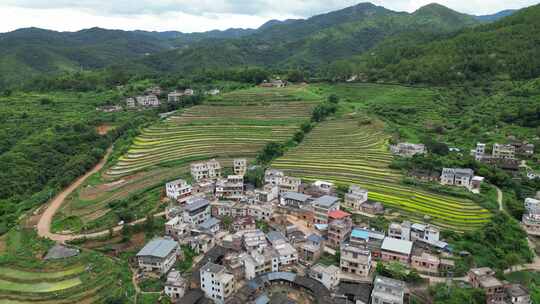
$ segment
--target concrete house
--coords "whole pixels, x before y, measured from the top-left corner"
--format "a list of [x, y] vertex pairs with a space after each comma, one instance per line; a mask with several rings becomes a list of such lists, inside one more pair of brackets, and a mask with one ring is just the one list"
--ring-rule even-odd
[[176, 270], [172, 270], [167, 274], [167, 279], [164, 285], [164, 293], [170, 298], [172, 303], [179, 303], [180, 299], [184, 296], [187, 286], [186, 280], [182, 277], [180, 272]]
[[129, 108], [134, 108], [136, 106], [136, 102], [134, 98], [130, 97], [126, 99], [126, 107]]
[[374, 281], [374, 285], [373, 290], [371, 296], [371, 304], [404, 304], [405, 289], [406, 287], [404, 282], [397, 280], [381, 276], [376, 276]]
[[180, 203], [185, 203], [192, 195], [192, 186], [183, 179], [178, 179], [173, 181], [166, 183], [166, 193], [167, 197]]
[[215, 196], [220, 199], [239, 201], [244, 197], [244, 180], [243, 175], [230, 175], [225, 179], [218, 179], [216, 183]]
[[306, 237], [306, 241], [300, 248], [300, 257], [305, 263], [310, 264], [318, 260], [322, 252], [324, 245], [324, 239], [320, 236], [316, 234], [312, 234]]
[[422, 250], [415, 250], [411, 258], [411, 267], [420, 271], [425, 272], [436, 274], [439, 272], [440, 264], [440, 260], [438, 256], [434, 255]]
[[183, 221], [190, 224], [198, 225], [210, 219], [210, 204], [208, 200], [201, 198], [199, 198], [183, 206]]
[[310, 269], [308, 273], [308, 276], [318, 281], [324, 285], [327, 289], [332, 290], [336, 288], [339, 283], [339, 277], [340, 269], [334, 265], [326, 266], [321, 264], [317, 264]]
[[279, 189], [277, 185], [268, 184], [264, 185], [262, 189], [254, 189], [255, 199], [260, 202], [265, 203], [271, 202], [278, 199], [279, 193]]
[[308, 206], [311, 201], [313, 200], [311, 196], [296, 192], [283, 192], [280, 196], [280, 203], [282, 206], [286, 206], [290, 207], [299, 208], [306, 206]]
[[386, 262], [397, 261], [403, 264], [408, 265], [410, 260], [413, 244], [412, 242], [405, 240], [401, 240], [389, 237], [386, 237], [383, 241], [381, 248], [381, 260]]
[[446, 185], [452, 185], [465, 187], [469, 187], [472, 179], [474, 176], [474, 172], [472, 169], [452, 168], [443, 168], [441, 176], [441, 184]]
[[254, 250], [244, 256], [243, 261], [245, 269], [245, 275], [246, 279], [250, 280], [264, 273], [271, 272], [275, 272], [279, 271], [279, 254], [271, 247], [258, 250]]
[[165, 234], [171, 237], [176, 240], [180, 240], [185, 238], [189, 236], [191, 232], [191, 225], [183, 221], [182, 217], [178, 216], [175, 216], [165, 223]]
[[148, 243], [138, 252], [136, 256], [139, 268], [145, 271], [151, 272], [155, 271], [161, 274], [165, 274], [169, 271], [176, 261], [177, 256], [180, 254], [178, 243], [172, 239], [160, 238], [152, 240]]
[[321, 192], [326, 194], [330, 194], [334, 189], [334, 184], [330, 182], [319, 180], [316, 181], [312, 183], [312, 185], [314, 188]]
[[329, 220], [328, 229], [328, 245], [334, 249], [340, 248], [341, 244], [346, 240], [351, 232], [352, 228], [352, 219], [350, 214], [340, 210], [333, 210], [328, 213]]
[[425, 145], [421, 144], [403, 143], [399, 143], [396, 145], [392, 145], [391, 144], [390, 149], [393, 154], [398, 155], [404, 157], [411, 157], [418, 154], [425, 154], [426, 150]]
[[247, 168], [247, 161], [245, 158], [242, 158], [238, 159], [234, 159], [233, 162], [233, 166], [234, 174], [237, 175], [245, 175]]
[[299, 192], [301, 184], [301, 179], [287, 176], [282, 171], [273, 169], [269, 169], [265, 171], [265, 184], [277, 185], [280, 193], [285, 192]]
[[368, 198], [368, 191], [359, 187], [359, 186], [355, 185], [351, 185], [348, 191], [345, 195], [344, 202], [344, 206], [345, 206], [354, 210], [360, 210], [363, 203], [367, 202]]
[[251, 231], [247, 231], [243, 233], [243, 243], [244, 247], [247, 251], [251, 251], [259, 249], [262, 249], [268, 246], [266, 239], [266, 236], [261, 230], [257, 229]]
[[506, 293], [506, 299], [505, 299], [507, 304], [532, 304], [532, 303], [529, 291], [521, 285], [519, 284], [510, 284], [512, 285], [506, 287], [505, 289]]
[[540, 236], [540, 200], [533, 198], [526, 198], [524, 203], [525, 211], [522, 217], [522, 225], [524, 229], [529, 235]]
[[215, 234], [219, 232], [220, 230], [220, 222], [217, 218], [210, 217], [210, 218], [198, 225], [198, 229], [203, 232], [211, 234]]
[[516, 149], [513, 145], [507, 144], [500, 144], [496, 143], [493, 145], [492, 156], [493, 158], [500, 159], [515, 159], [516, 157]]
[[371, 269], [372, 259], [370, 251], [363, 248], [350, 245], [346, 244], [341, 246], [340, 254], [340, 268], [343, 273], [348, 273], [359, 276], [363, 277], [367, 277]]
[[328, 214], [330, 211], [339, 210], [340, 202], [339, 198], [332, 196], [326, 195], [321, 197], [314, 200], [313, 202], [314, 224], [328, 224]]
[[222, 304], [235, 292], [235, 283], [234, 276], [227, 271], [225, 267], [220, 265], [209, 262], [200, 269], [200, 285], [206, 297], [214, 301], [214, 303]]
[[173, 103], [180, 103], [184, 94], [183, 92], [179, 92], [175, 90], [175, 91], [168, 93], [168, 102]]
[[478, 288], [483, 289], [486, 295], [486, 303], [504, 303], [505, 295], [504, 284], [495, 277], [495, 272], [491, 268], [485, 267], [480, 268], [474, 268], [469, 270], [468, 275], [469, 282], [474, 288]]
[[221, 177], [221, 172], [222, 168], [220, 163], [217, 160], [213, 159], [206, 162], [199, 162], [191, 164], [191, 174], [193, 178], [198, 182], [209, 179], [216, 179]]
[[136, 99], [138, 105], [144, 107], [156, 107], [160, 105], [160, 102], [157, 96], [152, 94], [143, 96], [138, 96], [134, 99]]
[[388, 236], [395, 239], [404, 240], [410, 240], [411, 232], [411, 224], [409, 221], [405, 221], [402, 223], [390, 223], [388, 230]]

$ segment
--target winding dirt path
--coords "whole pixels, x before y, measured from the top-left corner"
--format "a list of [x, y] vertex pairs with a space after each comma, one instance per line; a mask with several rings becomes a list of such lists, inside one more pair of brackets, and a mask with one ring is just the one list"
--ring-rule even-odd
[[499, 205], [499, 211], [504, 211], [503, 202], [503, 193], [499, 188], [495, 186], [497, 193], [497, 201]]
[[112, 147], [110, 147], [101, 161], [92, 168], [92, 169], [76, 180], [52, 199], [39, 219], [37, 226], [37, 231], [39, 236], [60, 242], [64, 242], [68, 240], [75, 239], [67, 235], [55, 234], [51, 232], [51, 224], [54, 216], [60, 208], [67, 197], [81, 185], [89, 177], [102, 169], [112, 151]]
[[[112, 151], [112, 147], [110, 147], [102, 160], [89, 171], [75, 181], [51, 200], [42, 214], [36, 226], [37, 230], [39, 236], [53, 240], [57, 242], [64, 243], [68, 241], [84, 238], [95, 238], [107, 235], [109, 233], [109, 229], [92, 233], [84, 234], [57, 234], [51, 232], [51, 225], [53, 217], [61, 207], [65, 199], [83, 183], [88, 178], [95, 173], [99, 172], [106, 163]], [[145, 222], [147, 218], [143, 218], [127, 224], [131, 226]], [[114, 233], [122, 229], [123, 225], [120, 225], [113, 228]], [[154, 217], [164, 216], [165, 212], [154, 214]]]

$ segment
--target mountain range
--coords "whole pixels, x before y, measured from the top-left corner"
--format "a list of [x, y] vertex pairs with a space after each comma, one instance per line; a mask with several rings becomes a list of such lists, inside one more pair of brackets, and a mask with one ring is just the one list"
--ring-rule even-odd
[[157, 73], [192, 72], [208, 69], [254, 66], [304, 70], [314, 72], [319, 72], [336, 61], [359, 56], [397, 37], [415, 36], [415, 40], [426, 42], [506, 17], [516, 11], [505, 11], [489, 16], [473, 16], [457, 12], [438, 4], [427, 5], [412, 13], [397, 12], [369, 3], [362, 3], [344, 9], [304, 19], [295, 19], [282, 21], [271, 20], [257, 29], [232, 29], [188, 34], [174, 31], [162, 32], [110, 30], [94, 28], [73, 32], [59, 32], [34, 28], [21, 29], [0, 35], [0, 86], [18, 83], [34, 76], [70, 71], [102, 69], [113, 66], [117, 69]]

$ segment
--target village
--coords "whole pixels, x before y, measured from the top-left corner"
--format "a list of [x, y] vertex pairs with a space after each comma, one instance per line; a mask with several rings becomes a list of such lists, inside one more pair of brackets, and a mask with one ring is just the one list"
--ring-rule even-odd
[[[467, 255], [467, 252], [454, 252], [451, 246], [441, 238], [440, 229], [428, 223], [406, 221], [390, 223], [387, 232], [355, 223], [355, 214], [370, 217], [384, 214], [384, 205], [369, 198], [369, 192], [357, 185], [350, 185], [347, 193], [339, 193], [333, 183], [321, 180], [306, 183], [279, 170], [268, 169], [264, 172], [263, 185], [259, 190], [245, 181], [245, 174], [252, 169], [246, 159], [233, 159], [230, 168], [224, 168], [219, 160], [191, 163], [191, 183], [186, 179], [173, 180], [165, 185], [166, 196], [170, 202], [166, 209], [166, 220], [164, 235], [149, 242], [137, 253], [138, 279], [149, 277], [166, 277], [163, 293], [175, 303], [189, 304], [202, 303], [272, 303], [277, 293], [284, 291], [286, 295], [282, 303], [289, 303], [287, 298], [298, 299], [297, 303], [407, 303], [414, 292], [409, 283], [377, 274], [377, 265], [400, 265], [426, 279], [438, 282], [451, 281], [454, 273], [456, 255]], [[528, 290], [519, 284], [511, 284], [497, 279], [493, 270], [485, 267], [469, 269], [465, 279], [470, 286], [485, 290], [487, 304], [531, 304]], [[483, 178], [476, 176], [470, 169], [446, 168], [441, 173], [440, 184], [464, 187], [473, 192], [479, 191]], [[525, 200], [527, 212], [523, 217], [523, 226], [532, 234], [540, 235], [540, 197]], [[175, 264], [185, 258], [186, 249], [195, 254], [190, 276], [175, 269]], [[407, 144], [392, 148], [393, 152], [411, 156], [425, 151], [424, 147]], [[224, 177], [224, 171], [233, 173]]]

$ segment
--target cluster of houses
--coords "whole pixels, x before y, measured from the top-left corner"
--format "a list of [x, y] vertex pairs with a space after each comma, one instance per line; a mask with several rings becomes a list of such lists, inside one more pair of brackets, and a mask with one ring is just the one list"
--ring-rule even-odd
[[[126, 108], [131, 109], [138, 107], [146, 108], [151, 107], [158, 107], [161, 103], [159, 97], [166, 93], [158, 86], [152, 87], [145, 90], [144, 94], [132, 97], [128, 97], [126, 100]], [[192, 89], [188, 88], [182, 91], [176, 90], [167, 93], [167, 101], [170, 103], [178, 103], [182, 102], [182, 99], [189, 96], [193, 96], [196, 92]], [[216, 95], [220, 94], [220, 89], [213, 89], [205, 92], [206, 95]]]
[[288, 82], [280, 79], [272, 79], [268, 80], [264, 80], [259, 86], [261, 87], [268, 88], [282, 88], [287, 86], [288, 84]]
[[491, 268], [485, 267], [479, 268], [470, 269], [467, 277], [469, 282], [473, 288], [478, 288], [483, 290], [486, 296], [486, 304], [531, 304], [531, 298], [528, 290], [521, 285], [517, 284], [511, 284], [500, 280], [496, 278], [495, 273]]
[[403, 157], [412, 157], [415, 155], [422, 155], [426, 153], [427, 151], [425, 145], [421, 144], [405, 143], [407, 142], [403, 143], [399, 143], [395, 145], [390, 145], [390, 151], [395, 155], [397, 155]]
[[[305, 186], [299, 178], [288, 176], [282, 171], [269, 169], [265, 172], [264, 185], [261, 189], [250, 189], [244, 182], [244, 175], [248, 169], [246, 159], [235, 159], [232, 163], [234, 175], [222, 176], [223, 169], [219, 161], [213, 159], [191, 164], [192, 184], [182, 178], [165, 184], [165, 192], [171, 203], [166, 209], [165, 237], [152, 240], [136, 255], [140, 270], [167, 275], [165, 292], [174, 302], [189, 303], [185, 296], [193, 296], [193, 290], [197, 290], [207, 299], [215, 303], [228, 303], [242, 292], [244, 283], [258, 280], [267, 273], [297, 273], [300, 267], [303, 273], [302, 280], [311, 280], [310, 286], [318, 284], [335, 296], [344, 294], [346, 283], [368, 284], [369, 288], [359, 288], [364, 294], [355, 296], [375, 303], [404, 303], [407, 292], [405, 283], [380, 276], [372, 279], [374, 261], [401, 263], [426, 274], [443, 275], [454, 268], [454, 262], [448, 244], [441, 240], [439, 228], [426, 224], [406, 222], [390, 224], [387, 232], [377, 231], [364, 227], [357, 227], [353, 222], [353, 215], [343, 210], [363, 214], [382, 214], [384, 210], [381, 204], [369, 200], [369, 192], [353, 184], [341, 199], [337, 196], [334, 184], [321, 180]], [[182, 256], [181, 246], [189, 247], [202, 258], [195, 271], [198, 275], [189, 284], [173, 266]], [[318, 262], [321, 257], [335, 254], [339, 250], [340, 256], [335, 265], [326, 266]], [[207, 259], [217, 251], [224, 251], [220, 259]]]
[[[511, 140], [509, 144], [503, 144], [495, 143], [492, 147], [491, 154], [487, 153], [486, 149], [487, 145], [483, 143], [477, 143], [476, 148], [471, 151], [471, 155], [478, 161], [488, 164], [497, 166], [503, 169], [516, 171], [520, 168], [521, 160], [524, 159], [529, 158], [534, 154], [535, 148], [534, 144], [515, 140]], [[530, 179], [535, 178], [535, 176], [529, 176]]]

